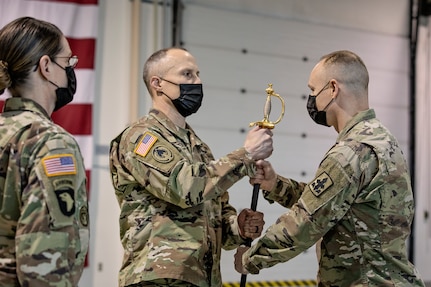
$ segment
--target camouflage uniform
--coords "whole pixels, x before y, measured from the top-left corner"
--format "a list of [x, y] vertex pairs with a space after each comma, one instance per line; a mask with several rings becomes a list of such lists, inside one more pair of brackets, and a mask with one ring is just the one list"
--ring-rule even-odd
[[53, 123], [45, 111], [34, 101], [18, 98], [11, 98], [6, 100], [3, 112], [0, 116], [0, 280], [1, 287], [34, 286], [76, 287], [82, 272], [89, 241], [87, 196], [85, 172], [81, 155], [77, 143], [65, 130]]
[[277, 201], [291, 210], [280, 216], [276, 223], [269, 227], [264, 236], [249, 250], [243, 256], [244, 267], [254, 275], [260, 270], [291, 259], [317, 242], [319, 266], [318, 279], [320, 286], [425, 286], [414, 266], [408, 261], [406, 247], [414, 212], [414, 202], [407, 165], [401, 150], [396, 140], [390, 133], [375, 117], [375, 112], [371, 109], [356, 115], [340, 133], [334, 146], [329, 150], [320, 164], [315, 177], [309, 184], [301, 183], [279, 176], [276, 188], [270, 192], [265, 192], [265, 197], [270, 201]]
[[167, 278], [183, 280], [186, 286], [217, 287], [221, 285], [220, 262], [221, 248], [232, 249], [245, 242], [239, 235], [236, 217], [236, 210], [228, 203], [229, 195], [226, 190], [245, 175], [253, 175], [255, 171], [254, 163], [246, 157], [244, 148], [235, 151], [216, 161], [208, 146], [200, 140], [188, 124], [185, 129], [178, 127], [159, 111], [152, 110], [149, 114], [130, 126], [111, 142], [110, 162], [113, 183], [121, 210], [120, 219], [120, 234], [125, 252], [119, 278], [120, 286], [127, 286], [141, 282]]

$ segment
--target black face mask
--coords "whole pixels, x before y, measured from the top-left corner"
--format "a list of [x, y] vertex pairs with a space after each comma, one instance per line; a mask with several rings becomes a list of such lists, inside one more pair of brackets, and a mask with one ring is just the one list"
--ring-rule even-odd
[[316, 123], [321, 125], [328, 126], [326, 115], [326, 111], [330, 104], [333, 102], [334, 98], [331, 99], [331, 100], [322, 111], [317, 110], [316, 100], [317, 96], [322, 92], [327, 89], [330, 82], [328, 82], [315, 96], [309, 95], [309, 97], [307, 103], [307, 109], [310, 116]]
[[[203, 93], [202, 84], [177, 84], [167, 80], [163, 79], [165, 81], [175, 85], [179, 86], [180, 90], [180, 96], [176, 99], [173, 100], [169, 97], [179, 113], [184, 117], [186, 117], [192, 114], [197, 112], [201, 105], [203, 98]], [[163, 94], [167, 96], [164, 92]]]
[[309, 97], [307, 103], [307, 109], [310, 116], [316, 123], [321, 125], [328, 126], [326, 118], [326, 110], [320, 111], [318, 111], [316, 104], [316, 96], [309, 95]]
[[68, 66], [64, 68], [57, 64], [60, 67], [65, 70], [68, 81], [68, 86], [66, 87], [60, 87], [54, 83], [50, 81], [48, 81], [57, 87], [56, 91], [56, 97], [57, 97], [54, 110], [55, 112], [72, 101], [75, 93], [77, 84], [76, 81], [76, 76], [74, 70], [71, 66]]

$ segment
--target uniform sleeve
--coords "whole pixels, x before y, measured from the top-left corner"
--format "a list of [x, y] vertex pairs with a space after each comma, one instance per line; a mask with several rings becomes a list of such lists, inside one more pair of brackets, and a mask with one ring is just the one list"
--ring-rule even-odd
[[[139, 186], [145, 186], [146, 190], [156, 197], [182, 208], [186, 208], [198, 205], [207, 200], [213, 199], [218, 197], [236, 182], [246, 175], [253, 175], [255, 171], [254, 161], [248, 159], [244, 148], [240, 148], [217, 160], [213, 160], [209, 162], [195, 161], [190, 151], [179, 151], [188, 148], [178, 146], [153, 131], [149, 131], [142, 133], [125, 133], [121, 140], [114, 141], [111, 145], [111, 169], [113, 177], [113, 182], [117, 189], [121, 189], [121, 184], [131, 189], [133, 180]], [[128, 176], [124, 173], [129, 173], [131, 182], [124, 181]], [[124, 182], [119, 182], [120, 177]]]
[[31, 164], [26, 172], [28, 177], [28, 183], [23, 187], [22, 196], [22, 208], [16, 232], [16, 268], [20, 286], [77, 286], [83, 267], [88, 248], [89, 235], [88, 218], [88, 208], [85, 170], [79, 148], [75, 141], [67, 134], [59, 134], [45, 142], [37, 154], [30, 159]]
[[[280, 216], [274, 225], [270, 226], [263, 237], [243, 255], [243, 261], [245, 268], [251, 273], [258, 274], [260, 269], [271, 267], [278, 263], [287, 261], [306, 250], [314, 244], [344, 216], [354, 201], [358, 191], [359, 176], [353, 173], [351, 162], [343, 155], [352, 152], [347, 148], [343, 148], [328, 155], [321, 163], [314, 179], [306, 185], [299, 201], [292, 206], [291, 210]], [[348, 159], [354, 162], [358, 162], [358, 158]]]
[[275, 188], [271, 191], [263, 191], [263, 195], [266, 200], [271, 203], [277, 202], [281, 205], [289, 209], [293, 204], [297, 202], [301, 195], [307, 183], [298, 182], [292, 179], [285, 178], [277, 174], [277, 182]]
[[229, 204], [229, 195], [226, 191], [221, 197], [222, 211], [221, 213], [223, 217], [222, 220], [223, 227], [222, 238], [222, 245], [225, 250], [230, 250], [236, 248], [240, 245], [245, 243], [245, 240], [240, 236], [239, 232], [239, 228], [237, 218], [237, 211], [233, 206]]

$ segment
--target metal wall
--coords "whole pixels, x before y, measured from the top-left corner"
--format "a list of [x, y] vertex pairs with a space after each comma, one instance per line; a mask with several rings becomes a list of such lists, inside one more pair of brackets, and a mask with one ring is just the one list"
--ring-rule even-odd
[[[281, 1], [268, 1], [263, 13], [261, 9], [254, 10], [234, 9], [229, 6], [204, 5], [201, 1], [186, 1], [182, 23], [182, 43], [197, 58], [205, 93], [203, 106], [197, 114], [190, 117], [189, 121], [201, 137], [209, 143], [217, 157], [222, 155], [242, 145], [249, 122], [262, 119], [267, 85], [272, 82], [274, 90], [284, 98], [286, 103], [286, 116], [274, 130], [275, 152], [269, 159], [280, 174], [305, 182], [312, 179], [323, 154], [331, 147], [337, 136], [333, 128], [318, 126], [310, 119], [306, 110], [306, 102], [309, 91], [307, 84], [310, 71], [322, 55], [335, 50], [349, 49], [360, 55], [367, 65], [370, 75], [370, 103], [375, 109], [378, 116], [396, 135], [404, 150], [408, 155], [408, 65], [408, 39], [400, 34], [391, 34], [387, 32], [367, 30], [363, 27], [348, 27], [334, 21], [334, 17], [349, 19], [360, 13], [354, 4], [345, 7], [345, 11], [338, 9], [338, 16], [319, 2], [314, 7], [314, 11], [327, 12], [320, 19], [331, 19], [331, 23], [319, 22], [312, 18], [297, 19], [292, 16], [283, 17], [283, 9], [287, 16], [294, 0], [283, 6]], [[251, 276], [249, 280], [315, 279], [317, 264], [314, 247], [307, 252], [288, 262], [263, 271], [256, 279]], [[246, 179], [231, 189], [231, 202], [238, 208], [250, 207], [251, 189]], [[233, 268], [233, 251], [223, 253], [222, 267], [224, 281], [238, 281], [238, 275]], [[258, 209], [264, 212], [267, 226], [275, 221], [284, 209], [276, 204], [270, 205], [260, 198]], [[279, 103], [274, 99], [272, 112], [276, 120], [279, 113]], [[401, 21], [390, 17], [393, 22]]]
[[[219, 157], [242, 145], [249, 122], [262, 119], [267, 85], [272, 82], [274, 90], [286, 100], [286, 115], [274, 131], [275, 150], [270, 159], [277, 171], [285, 176], [304, 181], [311, 179], [324, 153], [335, 141], [336, 133], [333, 129], [315, 125], [308, 116], [305, 106], [309, 91], [307, 87], [309, 72], [321, 55], [338, 49], [349, 49], [359, 54], [368, 66], [370, 77], [370, 103], [379, 118], [394, 132], [408, 157], [409, 133], [409, 45], [408, 41], [409, 19], [409, 0], [185, 0], [179, 36], [184, 45], [196, 58], [201, 71], [205, 95], [202, 110], [188, 119], [200, 137], [210, 145], [215, 156]], [[101, 33], [98, 45], [98, 91], [100, 96], [95, 105], [96, 152], [90, 212], [93, 229], [90, 250], [90, 265], [85, 272], [81, 286], [117, 286], [117, 276], [122, 254], [118, 233], [118, 207], [110, 180], [107, 151], [109, 143], [131, 120], [130, 114], [146, 114], [149, 108], [149, 99], [141, 79], [143, 62], [154, 50], [170, 45], [172, 37], [171, 23], [174, 16], [171, 12], [173, 0], [153, 1], [132, 1], [102, 0], [101, 5]], [[249, 281], [315, 279], [317, 266], [314, 248], [288, 262], [263, 271], [261, 276], [249, 276]], [[246, 179], [230, 189], [231, 201], [238, 209], [250, 206], [251, 188]], [[225, 251], [221, 262], [224, 281], [239, 281], [240, 276], [233, 269], [233, 251]], [[257, 208], [264, 211], [268, 227], [284, 210], [280, 206], [267, 204], [260, 196]], [[139, 43], [139, 55], [132, 57], [132, 44]], [[139, 86], [138, 106], [133, 98], [135, 84]], [[278, 102], [274, 99], [272, 113], [275, 117], [279, 112]], [[418, 267], [425, 276], [429, 265]], [[140, 28], [137, 33], [132, 32], [137, 20]], [[416, 237], [427, 239], [418, 229]], [[138, 62], [138, 71], [131, 69]], [[138, 13], [139, 19], [133, 18]]]

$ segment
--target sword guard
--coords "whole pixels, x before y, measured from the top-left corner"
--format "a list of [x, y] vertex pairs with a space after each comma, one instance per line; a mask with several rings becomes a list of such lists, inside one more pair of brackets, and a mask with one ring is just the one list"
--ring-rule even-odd
[[[264, 117], [262, 121], [252, 122], [249, 125], [250, 127], [255, 125], [261, 127], [261, 128], [272, 129], [275, 127], [275, 124], [279, 123], [284, 115], [285, 110], [285, 106], [284, 99], [274, 92], [273, 87], [272, 89], [272, 84], [268, 84], [268, 88], [266, 89], [267, 97], [264, 109]], [[277, 97], [280, 101], [282, 105], [281, 113], [279, 117], [275, 122], [270, 122], [269, 117], [271, 110], [271, 96], [273, 96]]]
[[255, 126], [259, 126], [261, 128], [269, 129], [273, 129], [275, 126], [275, 124], [271, 122], [262, 120], [263, 121], [253, 122], [249, 124], [250, 127]]

